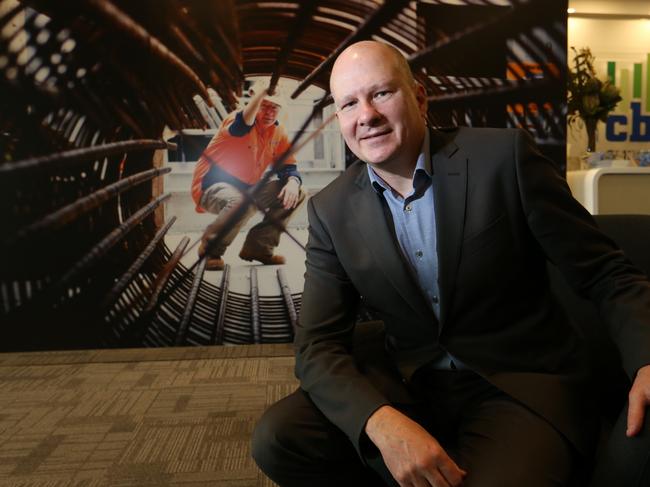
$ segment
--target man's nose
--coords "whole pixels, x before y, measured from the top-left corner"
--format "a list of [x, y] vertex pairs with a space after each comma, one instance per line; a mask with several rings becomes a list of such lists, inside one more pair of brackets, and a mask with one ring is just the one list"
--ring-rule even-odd
[[368, 125], [372, 125], [378, 121], [381, 117], [381, 115], [372, 103], [366, 101], [362, 101], [359, 105], [359, 112], [358, 123], [362, 126]]

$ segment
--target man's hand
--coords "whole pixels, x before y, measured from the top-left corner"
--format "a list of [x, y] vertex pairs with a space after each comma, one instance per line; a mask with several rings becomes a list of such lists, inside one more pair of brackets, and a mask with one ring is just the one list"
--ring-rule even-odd
[[390, 406], [382, 406], [368, 419], [365, 430], [368, 436], [380, 451], [388, 469], [400, 486], [405, 487], [454, 487], [462, 485], [463, 478], [466, 474], [447, 454], [434, 437], [418, 424], [406, 416]]
[[300, 189], [300, 184], [296, 178], [290, 177], [287, 182], [278, 194], [278, 199], [282, 200], [283, 208], [288, 209], [294, 208], [297, 204], [299, 199]]
[[639, 369], [636, 376], [629, 393], [629, 406], [627, 418], [627, 429], [626, 433], [628, 437], [636, 436], [641, 430], [643, 425], [646, 408], [650, 405], [650, 364]]

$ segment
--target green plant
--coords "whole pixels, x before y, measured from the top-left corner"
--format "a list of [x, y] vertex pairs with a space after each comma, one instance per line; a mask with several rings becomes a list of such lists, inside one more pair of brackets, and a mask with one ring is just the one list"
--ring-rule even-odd
[[590, 119], [594, 120], [606, 121], [607, 116], [616, 106], [621, 99], [620, 90], [607, 78], [603, 80], [597, 77], [594, 67], [594, 57], [589, 48], [576, 49], [571, 47], [574, 53], [574, 69], [569, 69], [568, 76], [568, 120], [571, 125], [579, 119], [586, 121]]

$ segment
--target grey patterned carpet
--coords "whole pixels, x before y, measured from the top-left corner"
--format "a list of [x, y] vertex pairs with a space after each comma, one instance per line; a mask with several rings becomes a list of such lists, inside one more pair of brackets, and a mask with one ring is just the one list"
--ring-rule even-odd
[[101, 486], [122, 487], [200, 486], [265, 487], [274, 485], [261, 474], [250, 457], [249, 439], [254, 423], [266, 406], [291, 392], [297, 384], [293, 375], [293, 353], [290, 345], [250, 345], [252, 346], [105, 350], [0, 354], [0, 486], [25, 487]]

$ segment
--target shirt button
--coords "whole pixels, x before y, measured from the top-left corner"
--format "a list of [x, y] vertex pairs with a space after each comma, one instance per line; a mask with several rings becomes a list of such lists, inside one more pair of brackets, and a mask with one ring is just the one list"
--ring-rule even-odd
[[411, 206], [410, 204], [406, 206], [405, 209], [406, 212], [411, 212], [412, 210], [412, 204]]
[[415, 253], [416, 257], [421, 258], [422, 258], [423, 254], [424, 253], [420, 250], [417, 250]]
[[436, 294], [436, 296], [433, 296], [432, 299], [433, 303], [437, 304], [439, 302], [439, 298]]

